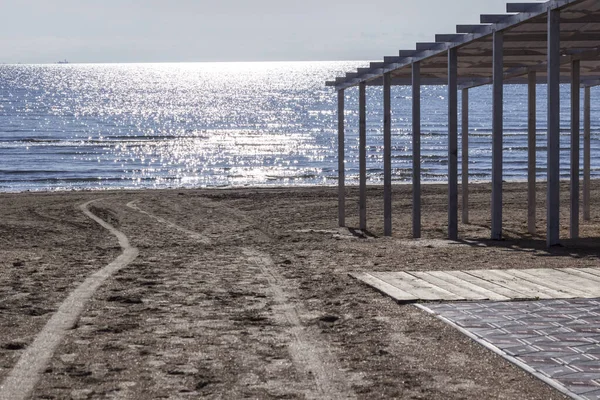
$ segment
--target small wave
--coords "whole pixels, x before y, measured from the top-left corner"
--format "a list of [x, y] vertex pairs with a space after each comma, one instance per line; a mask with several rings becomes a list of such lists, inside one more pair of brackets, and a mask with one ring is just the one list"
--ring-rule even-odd
[[33, 143], [58, 143], [62, 141], [59, 139], [49, 139], [31, 138], [25, 138], [23, 139], [17, 140], [14, 142]]
[[[135, 177], [113, 176], [108, 177], [88, 176], [84, 176], [80, 177], [43, 177], [28, 179], [22, 182], [46, 183], [50, 184], [65, 183], [79, 183], [77, 182], [85, 183], [100, 182], [104, 183], [119, 182], [153, 182], [151, 181], [160, 182], [173, 182], [180, 181], [181, 177], [165, 177], [161, 176], [145, 177]], [[0, 183], [14, 183], [19, 181], [8, 179], [0, 179]]]
[[168, 140], [193, 139], [201, 139], [203, 140], [210, 139], [210, 136], [205, 134], [199, 135], [194, 134], [190, 135], [189, 134], [181, 135], [169, 135], [165, 134], [151, 135], [145, 135], [114, 135], [108, 136], [103, 140], [110, 141], [152, 141], [157, 140], [161, 141]]
[[28, 170], [14, 170], [0, 169], [0, 174], [11, 175], [18, 175], [39, 174], [61, 174], [66, 172], [67, 171], [61, 170], [34, 170], [36, 169]]

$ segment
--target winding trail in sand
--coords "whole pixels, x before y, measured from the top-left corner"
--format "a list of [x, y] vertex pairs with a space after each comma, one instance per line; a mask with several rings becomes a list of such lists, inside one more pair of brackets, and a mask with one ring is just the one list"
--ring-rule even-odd
[[137, 248], [131, 246], [127, 237], [113, 226], [98, 217], [90, 211], [89, 206], [100, 199], [96, 199], [85, 203], [79, 206], [82, 212], [107, 230], [116, 237], [123, 253], [112, 262], [90, 276], [72, 292], [62, 303], [58, 309], [34, 340], [26, 349], [0, 387], [0, 400], [19, 400], [28, 398], [31, 394], [40, 378], [40, 376], [67, 332], [74, 327], [86, 304], [102, 284], [114, 274], [135, 260], [139, 253]]
[[197, 232], [189, 230], [163, 218], [150, 213], [142, 209], [136, 204], [136, 200], [126, 203], [126, 206], [136, 211], [146, 215], [165, 225], [188, 234], [191, 237], [197, 240], [202, 243], [207, 244], [207, 245], [211, 243], [211, 239]]

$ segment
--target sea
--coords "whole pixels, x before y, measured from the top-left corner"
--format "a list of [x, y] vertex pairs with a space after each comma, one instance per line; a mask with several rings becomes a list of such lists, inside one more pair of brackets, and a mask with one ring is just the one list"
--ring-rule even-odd
[[[105, 189], [337, 185], [337, 99], [335, 89], [325, 86], [325, 81], [369, 64], [363, 61], [338, 62], [169, 63], [151, 64], [84, 64], [0, 65], [0, 192]], [[422, 179], [426, 182], [447, 182], [447, 89], [442, 86], [424, 86], [422, 90]], [[526, 180], [527, 173], [527, 87], [507, 85], [505, 89], [504, 146], [504, 180], [509, 181]], [[491, 87], [481, 87], [470, 90], [469, 177], [471, 181], [491, 181]], [[411, 179], [411, 88], [392, 87], [392, 166], [394, 183], [409, 183]], [[383, 182], [382, 89], [367, 87], [367, 171], [369, 184], [379, 184]], [[348, 185], [358, 185], [358, 90], [353, 88], [346, 91], [346, 179]], [[540, 84], [538, 91], [537, 175], [540, 180], [546, 179], [546, 89]], [[561, 177], [568, 178], [570, 138], [570, 97], [568, 86], [561, 88]], [[600, 104], [599, 93], [592, 89], [592, 177], [600, 176]]]

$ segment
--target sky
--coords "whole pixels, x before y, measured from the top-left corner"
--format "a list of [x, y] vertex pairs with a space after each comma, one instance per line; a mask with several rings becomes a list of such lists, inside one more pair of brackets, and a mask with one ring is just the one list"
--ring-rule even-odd
[[454, 33], [456, 24], [479, 24], [479, 14], [505, 13], [507, 0], [311, 0], [0, 0], [0, 13], [3, 17], [0, 26], [0, 63], [52, 63], [65, 59], [71, 62], [98, 63], [109, 62], [192, 62], [215, 61], [288, 61], [379, 60], [388, 55], [396, 55], [399, 49], [414, 49], [416, 42], [433, 41], [435, 33]]

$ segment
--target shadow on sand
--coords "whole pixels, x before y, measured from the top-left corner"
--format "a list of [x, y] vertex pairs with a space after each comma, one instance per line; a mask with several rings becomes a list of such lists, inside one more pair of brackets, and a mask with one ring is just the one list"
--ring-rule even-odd
[[[508, 237], [501, 240], [483, 239], [479, 238], [467, 239], [459, 239], [457, 242], [461, 244], [479, 247], [502, 248], [518, 252], [522, 252], [533, 253], [535, 256], [544, 257], [596, 258], [600, 259], [600, 237], [572, 239], [562, 239], [559, 245], [548, 248], [545, 237], [537, 236], [533, 236], [520, 232], [503, 229]], [[491, 226], [481, 225], [477, 226], [491, 230]]]

